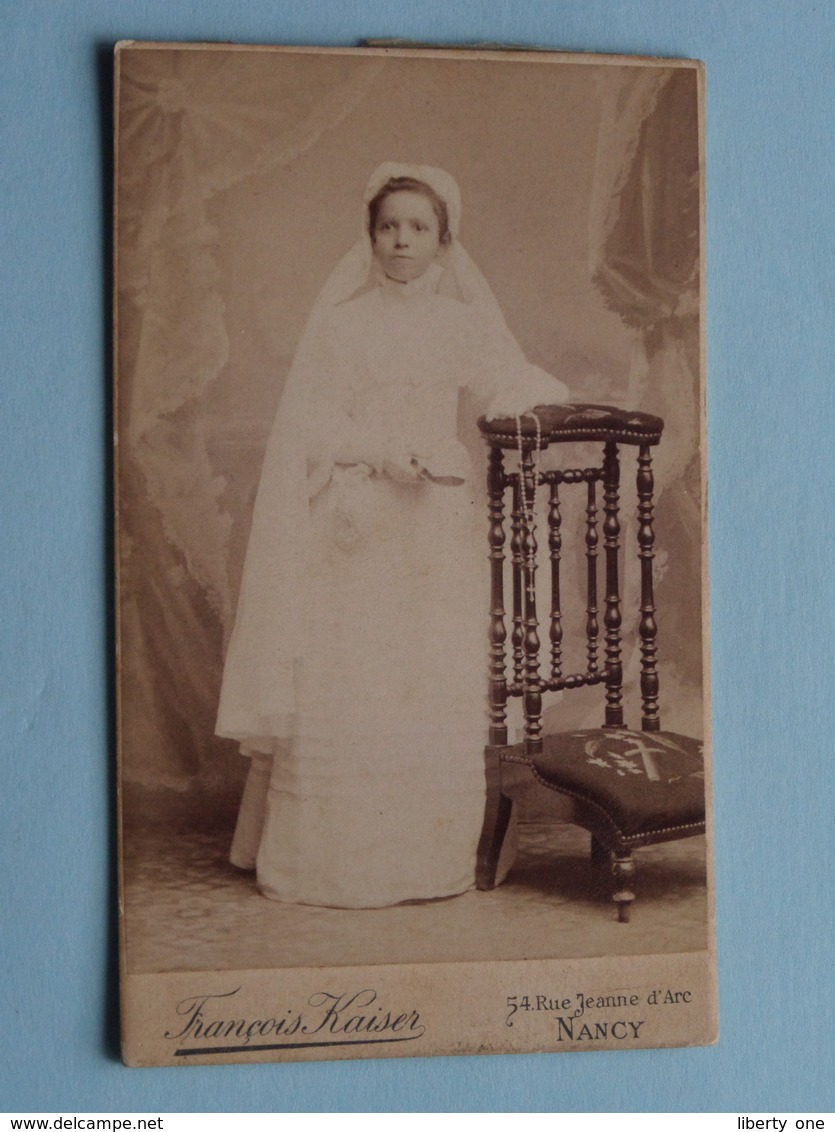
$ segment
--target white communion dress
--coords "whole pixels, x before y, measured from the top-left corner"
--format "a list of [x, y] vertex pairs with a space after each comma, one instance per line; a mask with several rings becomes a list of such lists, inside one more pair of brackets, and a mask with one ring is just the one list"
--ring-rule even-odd
[[[262, 473], [235, 628], [227, 656], [218, 732], [239, 740], [252, 761], [233, 846], [232, 862], [257, 870], [258, 886], [268, 897], [287, 902], [340, 907], [372, 907], [457, 894], [472, 887], [485, 795], [483, 752], [487, 725], [488, 577], [484, 462], [477, 468], [458, 431], [462, 393], [484, 410], [499, 396], [504, 410], [524, 411], [536, 404], [566, 398], [565, 386], [527, 363], [504, 325], [482, 318], [474, 307], [437, 292], [443, 268], [436, 266], [406, 285], [379, 277], [364, 293], [326, 310], [307, 342], [281, 409]], [[392, 455], [401, 469], [414, 456], [418, 471], [404, 479], [385, 470]]]

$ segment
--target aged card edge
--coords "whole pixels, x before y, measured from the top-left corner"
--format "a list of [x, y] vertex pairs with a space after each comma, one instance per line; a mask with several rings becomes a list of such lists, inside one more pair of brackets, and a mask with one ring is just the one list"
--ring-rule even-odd
[[[641, 1049], [707, 1047], [719, 1042], [718, 979], [716, 956], [711, 686], [710, 682], [707, 401], [705, 214], [706, 208], [705, 139], [705, 63], [699, 59], [561, 50], [544, 46], [500, 45], [440, 45], [398, 41], [367, 40], [359, 47], [331, 47], [213, 42], [145, 41], [127, 39], [114, 44], [114, 207], [113, 212], [114, 232], [118, 232], [119, 210], [119, 102], [121, 53], [127, 50], [219, 51], [327, 55], [411, 57], [532, 63], [548, 63], [681, 68], [696, 69], [698, 78], [700, 213], [700, 404], [703, 562], [702, 567], [702, 605], [707, 822], [707, 877], [708, 913], [705, 921], [707, 946], [703, 951], [682, 953], [687, 956], [705, 955], [710, 999], [704, 1021], [711, 1034], [703, 1040], [670, 1041]], [[129, 1020], [124, 1009], [126, 980], [138, 977], [153, 977], [154, 973], [131, 972], [127, 970], [124, 883], [121, 699], [121, 637], [119, 545], [120, 541], [119, 407], [119, 366], [118, 239], [114, 239], [112, 294], [113, 307], [114, 537], [116, 702], [117, 815], [120, 995], [122, 999], [121, 1022], [121, 1057], [126, 1067], [148, 1067], [171, 1064], [163, 1060], [142, 1060], [132, 1055]], [[518, 1052], [577, 1052], [534, 1043], [529, 1048], [509, 1050], [501, 1047], [451, 1048], [410, 1055], [419, 1057]], [[403, 964], [409, 967], [446, 969], [457, 964], [442, 962], [435, 964]], [[495, 967], [526, 960], [497, 960], [481, 966]], [[657, 956], [666, 963], [678, 957], [672, 953]], [[265, 1058], [257, 1062], [282, 1063], [289, 1059]], [[270, 968], [278, 972], [316, 968]], [[374, 973], [380, 969], [374, 965], [361, 969]], [[614, 963], [632, 956], [614, 956]], [[561, 958], [544, 961], [559, 965]]]

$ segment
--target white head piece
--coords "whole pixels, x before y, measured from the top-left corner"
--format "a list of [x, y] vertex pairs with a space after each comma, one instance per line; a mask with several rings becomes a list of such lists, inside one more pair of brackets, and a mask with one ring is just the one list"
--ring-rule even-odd
[[441, 257], [442, 269], [436, 287], [437, 292], [478, 307], [482, 316], [494, 320], [506, 333], [506, 325], [497, 301], [487, 281], [459, 241], [462, 206], [459, 187], [452, 174], [430, 165], [386, 162], [376, 168], [369, 179], [363, 194], [361, 232], [358, 240], [336, 266], [319, 294], [311, 314], [311, 323], [319, 315], [347, 300], [367, 286], [372, 277], [373, 251], [369, 230], [369, 204], [390, 180], [409, 177], [426, 185], [445, 203], [451, 240]]
[[447, 210], [449, 230], [453, 240], [458, 238], [461, 216], [461, 200], [459, 188], [454, 178], [447, 172], [438, 168], [426, 165], [386, 162], [377, 167], [367, 184], [363, 198], [365, 227], [363, 234], [367, 233], [368, 208], [371, 202], [389, 181], [408, 178], [418, 181], [426, 185], [443, 200]]

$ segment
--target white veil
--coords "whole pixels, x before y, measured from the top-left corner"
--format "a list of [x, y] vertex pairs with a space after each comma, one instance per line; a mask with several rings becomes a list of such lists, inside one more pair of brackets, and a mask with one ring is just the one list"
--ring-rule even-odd
[[[528, 363], [508, 327], [488, 282], [458, 240], [461, 212], [460, 191], [454, 179], [445, 171], [424, 165], [385, 163], [376, 168], [365, 189], [360, 237], [335, 267], [318, 296], [298, 344], [266, 450], [242, 580], [235, 624], [227, 652], [216, 731], [219, 735], [239, 740], [249, 749], [272, 752], [276, 741], [292, 736], [295, 710], [295, 668], [304, 650], [304, 572], [310, 525], [307, 454], [304, 439], [310, 390], [322, 383], [316, 370], [316, 348], [334, 309], [374, 282], [374, 260], [368, 224], [368, 205], [380, 190], [392, 178], [412, 178], [430, 186], [446, 204], [451, 240], [439, 258], [436, 291], [472, 307], [511, 373], [548, 376]], [[533, 406], [504, 402], [493, 410], [495, 416], [520, 412]], [[552, 400], [560, 400], [568, 391], [548, 375]]]

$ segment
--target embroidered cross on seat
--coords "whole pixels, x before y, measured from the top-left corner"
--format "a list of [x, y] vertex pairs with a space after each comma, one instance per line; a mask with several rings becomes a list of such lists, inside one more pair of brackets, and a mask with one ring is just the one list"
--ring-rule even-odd
[[530, 758], [531, 773], [544, 786], [573, 798], [591, 809], [589, 820], [599, 826], [598, 838], [616, 851], [704, 831], [705, 824], [703, 744], [694, 739], [669, 732], [608, 731], [602, 729], [571, 732], [544, 737], [542, 752]]
[[[477, 863], [477, 887], [486, 890], [495, 886], [499, 856], [514, 806], [535, 808], [544, 798], [560, 796], [562, 817], [591, 831], [593, 861], [612, 863], [618, 919], [626, 923], [634, 896], [627, 886], [635, 868], [630, 853], [637, 847], [705, 832], [705, 790], [702, 745], [697, 739], [660, 730], [653, 568], [654, 557], [652, 447], [660, 442], [664, 421], [648, 414], [592, 405], [540, 406], [524, 417], [478, 422], [489, 448], [488, 484], [490, 515], [491, 604], [490, 739], [486, 751], [487, 804]], [[637, 551], [640, 568], [640, 603], [637, 620], [641, 665], [642, 730], [628, 730], [624, 723], [620, 561], [620, 445], [637, 446]], [[564, 673], [564, 629], [560, 576], [563, 539], [560, 490], [565, 485], [586, 485], [585, 542], [586, 565], [585, 671]], [[596, 685], [606, 694], [603, 728], [542, 735], [542, 695]], [[547, 488], [547, 548], [550, 579], [547, 650], [541, 646], [535, 575], [539, 565], [536, 533], [537, 493]], [[541, 471], [538, 466], [539, 453], [553, 445], [592, 440], [604, 441], [600, 466]], [[602, 614], [603, 658], [598, 600], [598, 483], [602, 484], [605, 592]], [[508, 745], [507, 704], [510, 697], [521, 697], [525, 722], [523, 743]], [[505, 493], [511, 494], [510, 580], [511, 597], [509, 647], [505, 605]], [[505, 471], [504, 451], [518, 451], [519, 471]]]

